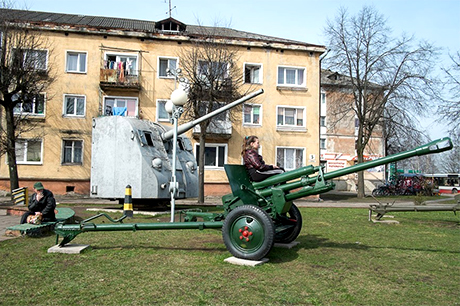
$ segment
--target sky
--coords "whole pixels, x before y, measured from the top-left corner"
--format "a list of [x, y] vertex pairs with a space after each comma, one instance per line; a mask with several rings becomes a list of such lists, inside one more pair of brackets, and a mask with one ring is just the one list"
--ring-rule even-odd
[[[313, 44], [326, 45], [323, 30], [328, 19], [333, 20], [341, 6], [346, 8], [350, 14], [356, 14], [364, 5], [372, 6], [387, 19], [387, 25], [392, 29], [395, 36], [405, 33], [412, 35], [418, 40], [425, 40], [443, 49], [439, 64], [447, 67], [450, 63], [447, 55], [460, 51], [460, 0], [271, 0], [171, 0], [172, 17], [186, 24], [217, 25], [248, 32], [296, 40]], [[76, 1], [64, 0], [14, 0], [15, 8], [50, 12], [158, 21], [169, 17], [169, 0], [80, 0]], [[439, 138], [447, 135], [443, 126], [433, 121], [434, 116], [420, 120], [432, 138]]]

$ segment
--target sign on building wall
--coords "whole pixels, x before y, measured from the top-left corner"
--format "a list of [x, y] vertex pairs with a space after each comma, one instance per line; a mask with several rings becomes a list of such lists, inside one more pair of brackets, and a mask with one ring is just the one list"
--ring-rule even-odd
[[345, 160], [328, 160], [326, 166], [326, 171], [329, 172], [336, 170], [338, 170], [347, 167], [347, 161]]

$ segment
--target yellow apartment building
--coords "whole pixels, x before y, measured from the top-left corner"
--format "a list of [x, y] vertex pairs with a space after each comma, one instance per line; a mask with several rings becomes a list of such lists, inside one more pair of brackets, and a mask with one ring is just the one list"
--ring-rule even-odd
[[[39, 50], [46, 55], [46, 63], [56, 78], [47, 91], [26, 105], [17, 105], [17, 114], [27, 114], [37, 125], [34, 130], [20, 136], [17, 142], [18, 170], [21, 186], [31, 187], [35, 181], [42, 181], [47, 188], [58, 194], [73, 193], [90, 194], [92, 131], [93, 118], [104, 116], [131, 116], [163, 124], [170, 125], [164, 106], [175, 86], [175, 79], [168, 75], [167, 69], [181, 68], [180, 50], [191, 45], [191, 39], [200, 39], [200, 26], [187, 25], [171, 18], [159, 22], [29, 11], [1, 9], [1, 16], [29, 28], [29, 31], [40, 31], [50, 42], [50, 50]], [[320, 67], [319, 56], [327, 50], [323, 46], [229, 29], [215, 28], [214, 32], [238, 50], [239, 66], [244, 77], [245, 86], [264, 90], [264, 94], [245, 104], [237, 122], [233, 122], [230, 128], [208, 140], [206, 144], [209, 156], [216, 158], [205, 166], [205, 193], [219, 195], [229, 192], [228, 182], [223, 167], [224, 163], [241, 164], [241, 144], [245, 135], [258, 135], [262, 146], [262, 154], [266, 162], [271, 164], [278, 163], [288, 170], [310, 164], [319, 165], [320, 161]], [[0, 189], [9, 190], [9, 175], [5, 155], [0, 159]], [[196, 138], [191, 130], [187, 135], [191, 138], [196, 153]], [[113, 148], [113, 154], [117, 154], [117, 148]]]

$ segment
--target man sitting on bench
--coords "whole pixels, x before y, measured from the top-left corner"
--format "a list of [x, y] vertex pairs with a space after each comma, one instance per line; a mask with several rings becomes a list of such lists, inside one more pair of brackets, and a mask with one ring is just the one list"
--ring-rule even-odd
[[34, 184], [34, 189], [35, 193], [31, 196], [28, 207], [29, 210], [22, 215], [21, 220], [21, 224], [28, 223], [27, 216], [41, 215], [41, 222], [51, 222], [56, 221], [55, 210], [56, 206], [56, 202], [53, 193], [50, 191], [45, 189], [40, 181]]

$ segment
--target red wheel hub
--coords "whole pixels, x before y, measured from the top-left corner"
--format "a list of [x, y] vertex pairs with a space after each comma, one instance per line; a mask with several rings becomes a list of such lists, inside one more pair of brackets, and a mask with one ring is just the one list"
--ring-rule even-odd
[[248, 242], [253, 234], [252, 230], [251, 232], [248, 226], [244, 226], [244, 227], [239, 229], [240, 234], [241, 232], [240, 240], [246, 240], [244, 241]]

